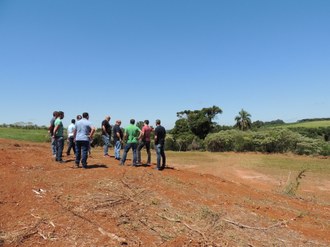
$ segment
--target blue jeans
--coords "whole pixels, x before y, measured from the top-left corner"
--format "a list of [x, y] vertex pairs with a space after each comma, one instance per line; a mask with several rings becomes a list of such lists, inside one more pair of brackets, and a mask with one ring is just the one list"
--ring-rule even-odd
[[80, 164], [80, 160], [82, 165], [85, 169], [87, 166], [87, 162], [88, 154], [90, 143], [89, 141], [76, 141], [76, 157], [75, 162], [78, 166]]
[[115, 158], [119, 160], [120, 158], [121, 143], [118, 139], [115, 144], [114, 151]]
[[62, 154], [64, 146], [64, 138], [62, 137], [55, 137], [56, 153], [56, 161], [58, 161], [62, 160]]
[[137, 159], [138, 163], [141, 163], [141, 150], [144, 146], [146, 147], [147, 155], [147, 164], [150, 164], [151, 162], [151, 158], [150, 145], [150, 141], [141, 141], [138, 146], [137, 155]]
[[51, 135], [51, 146], [52, 154], [55, 155], [56, 155], [56, 142], [55, 137], [54, 139]]
[[133, 153], [133, 165], [136, 165], [137, 161], [137, 143], [127, 143], [125, 146], [124, 152], [123, 155], [121, 162], [121, 164], [124, 164], [126, 160], [127, 156], [127, 154], [132, 147]]
[[74, 137], [72, 136], [73, 137], [69, 137], [68, 140], [68, 144], [67, 153], [66, 151], [67, 155], [70, 155], [70, 152], [72, 148], [74, 153], [76, 152], [75, 147]]
[[104, 143], [103, 148], [104, 155], [108, 155], [108, 149], [110, 145], [110, 137], [105, 135], [102, 135], [103, 145]]
[[[158, 144], [156, 145], [157, 161], [157, 168], [160, 169], [164, 169], [166, 164], [166, 158], [164, 150], [164, 146], [162, 144]], [[160, 165], [161, 163], [161, 158], [162, 160], [162, 165]]]

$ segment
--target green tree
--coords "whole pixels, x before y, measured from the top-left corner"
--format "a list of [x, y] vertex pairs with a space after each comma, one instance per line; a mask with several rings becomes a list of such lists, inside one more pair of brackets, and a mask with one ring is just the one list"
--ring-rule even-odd
[[241, 109], [238, 116], [235, 117], [235, 121], [236, 121], [235, 127], [236, 127], [243, 131], [250, 129], [251, 129], [252, 124], [251, 119], [251, 114], [246, 111], [243, 109]]
[[[204, 139], [207, 135], [209, 133], [213, 130], [216, 125], [213, 121], [217, 114], [221, 114], [222, 110], [217, 106], [213, 106], [208, 108], [204, 108], [200, 110], [187, 110], [179, 112], [177, 112], [177, 116], [181, 119], [185, 119], [178, 122], [177, 120], [176, 124], [180, 122], [181, 126], [178, 126], [177, 130], [184, 127], [186, 128], [188, 126], [190, 132], [197, 136], [201, 139]], [[182, 125], [185, 124], [185, 126]], [[177, 127], [176, 125], [175, 128]]]

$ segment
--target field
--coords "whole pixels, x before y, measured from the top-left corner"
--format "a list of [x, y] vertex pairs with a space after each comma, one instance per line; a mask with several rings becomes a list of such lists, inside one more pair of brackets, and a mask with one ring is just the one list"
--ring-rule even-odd
[[[113, 157], [108, 158], [102, 157], [102, 148], [94, 148], [88, 162], [90, 169], [74, 169], [74, 155], [63, 157], [67, 161], [64, 165], [54, 162], [51, 157], [49, 143], [40, 143], [12, 140], [0, 139], [0, 246], [330, 246], [330, 210], [330, 160], [325, 158], [285, 155], [270, 155], [250, 153], [167, 152], [168, 166], [164, 171], [156, 171], [154, 166], [131, 167], [129, 159], [122, 168]], [[155, 161], [155, 153], [151, 155]], [[141, 154], [145, 157], [145, 151]]]

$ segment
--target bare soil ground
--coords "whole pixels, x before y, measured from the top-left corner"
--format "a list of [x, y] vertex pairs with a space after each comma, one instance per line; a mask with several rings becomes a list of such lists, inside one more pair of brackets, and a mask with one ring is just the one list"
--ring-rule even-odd
[[67, 162], [63, 164], [56, 163], [51, 157], [49, 144], [32, 143], [0, 139], [0, 246], [330, 246], [330, 205], [329, 180], [325, 179], [305, 185], [306, 196], [290, 197], [278, 191], [278, 180], [271, 176], [244, 168], [228, 165], [210, 169], [206, 166], [195, 166], [170, 164], [164, 171], [156, 171], [154, 166], [131, 167], [129, 159], [123, 168], [113, 157], [103, 158], [101, 149], [94, 149], [89, 161], [89, 169], [74, 169], [74, 156], [63, 157]]

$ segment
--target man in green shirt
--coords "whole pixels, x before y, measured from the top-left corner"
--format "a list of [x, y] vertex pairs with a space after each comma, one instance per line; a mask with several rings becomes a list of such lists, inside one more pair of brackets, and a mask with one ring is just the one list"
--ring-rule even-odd
[[59, 111], [56, 119], [54, 123], [54, 125], [53, 138], [55, 139], [56, 155], [56, 161], [61, 163], [65, 163], [64, 162], [62, 159], [62, 154], [64, 146], [63, 127], [62, 119], [64, 118], [64, 112], [60, 111]]
[[123, 156], [121, 160], [120, 165], [124, 165], [127, 157], [127, 154], [132, 147], [133, 153], [133, 166], [137, 166], [137, 151], [138, 139], [141, 138], [142, 134], [141, 130], [135, 125], [135, 120], [133, 119], [130, 120], [130, 125], [127, 126], [124, 131], [124, 140], [127, 139], [127, 141], [124, 150]]

